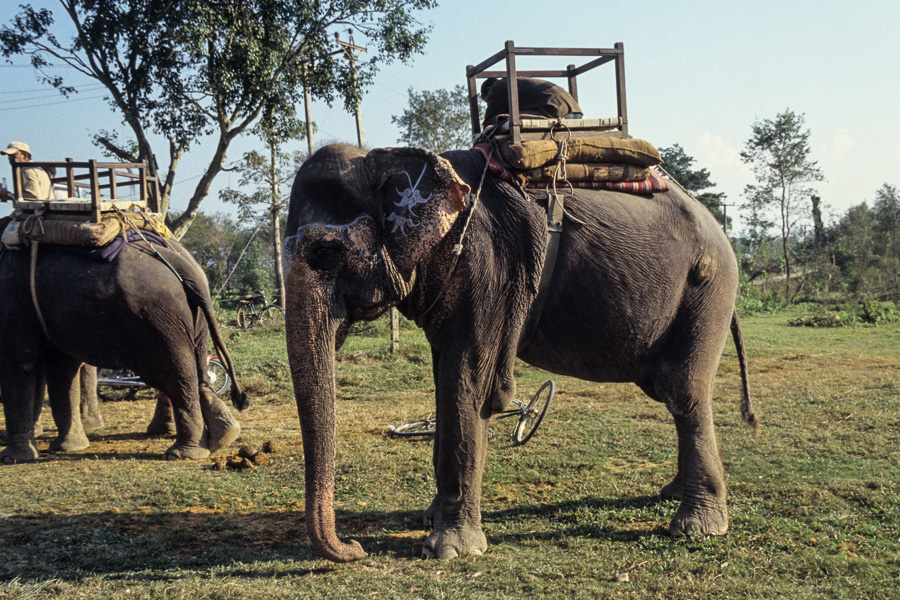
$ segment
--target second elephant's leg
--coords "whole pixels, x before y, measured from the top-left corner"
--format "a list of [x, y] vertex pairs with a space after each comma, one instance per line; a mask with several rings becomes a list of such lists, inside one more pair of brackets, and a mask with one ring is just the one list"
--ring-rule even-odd
[[209, 456], [209, 450], [201, 446], [204, 424], [199, 398], [199, 384], [197, 370], [193, 363], [187, 362], [182, 364], [176, 375], [168, 384], [168, 389], [161, 389], [171, 400], [175, 423], [176, 433], [176, 441], [165, 453], [166, 458], [170, 460], [199, 460]]
[[57, 437], [50, 443], [49, 450], [54, 451], [71, 452], [88, 448], [89, 442], [81, 422], [81, 386], [79, 373], [82, 363], [75, 359], [55, 352], [47, 361], [46, 379], [52, 415], [58, 431]]
[[241, 431], [240, 425], [223, 401], [219, 399], [216, 395], [207, 385], [200, 387], [200, 403], [205, 425], [204, 437], [200, 445], [206, 447], [212, 454], [234, 442], [239, 436]]
[[157, 392], [157, 400], [153, 416], [147, 427], [146, 435], [151, 436], [168, 436], [175, 435], [176, 431], [173, 409], [172, 404], [168, 396], [162, 392]]
[[3, 407], [7, 430], [6, 447], [0, 450], [0, 463], [26, 462], [36, 460], [39, 456], [35, 441], [35, 414], [40, 415], [39, 407], [43, 400], [43, 383], [39, 366], [34, 363], [16, 365], [9, 362], [0, 362], [0, 367], [3, 371]]
[[79, 373], [80, 381], [80, 390], [81, 402], [80, 409], [82, 424], [85, 431], [90, 432], [102, 428], [104, 424], [101, 413], [97, 391], [97, 367], [85, 364], [81, 368]]

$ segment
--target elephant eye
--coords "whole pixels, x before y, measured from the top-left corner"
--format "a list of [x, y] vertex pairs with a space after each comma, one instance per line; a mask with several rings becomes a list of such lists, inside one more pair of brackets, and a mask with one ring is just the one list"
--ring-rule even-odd
[[333, 270], [343, 262], [343, 256], [344, 250], [343, 245], [336, 241], [325, 241], [314, 244], [307, 251], [307, 261], [311, 268], [316, 270], [323, 271]]

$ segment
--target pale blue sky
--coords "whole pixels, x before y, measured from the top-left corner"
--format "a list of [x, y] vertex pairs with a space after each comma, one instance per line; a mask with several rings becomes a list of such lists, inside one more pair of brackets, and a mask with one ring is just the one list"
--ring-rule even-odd
[[[369, 147], [397, 145], [398, 133], [390, 118], [407, 108], [407, 88], [435, 90], [465, 83], [465, 65], [480, 62], [500, 50], [507, 39], [521, 46], [574, 47], [610, 47], [616, 42], [624, 42], [630, 133], [661, 147], [678, 143], [697, 160], [696, 167], [706, 167], [730, 203], [742, 203], [741, 190], [753, 177], [739, 157], [755, 120], [771, 118], [788, 108], [805, 115], [813, 154], [827, 179], [816, 186], [824, 201], [839, 213], [863, 201], [871, 202], [882, 183], [900, 184], [900, 3], [896, 0], [846, 2], [826, 1], [701, 2], [576, 0], [557, 3], [522, 0], [512, 3], [465, 0], [447, 0], [421, 18], [434, 27], [425, 55], [415, 58], [412, 66], [397, 64], [384, 68], [361, 103], [366, 140]], [[17, 140], [29, 143], [37, 160], [84, 159], [101, 155], [90, 143], [90, 132], [115, 127], [120, 120], [102, 102], [102, 92], [88, 81], [75, 101], [65, 102], [48, 88], [43, 92], [29, 68], [0, 66], [0, 143]], [[612, 67], [602, 67], [579, 78], [579, 98], [587, 116], [610, 117]], [[313, 105], [313, 118], [319, 126], [316, 142], [334, 139], [355, 142], [355, 119], [340, 106]], [[208, 144], [184, 160], [178, 172], [173, 208], [182, 209], [210, 155]], [[559, 67], [574, 60], [554, 58], [552, 64], [520, 58], [519, 69]], [[7, 21], [18, 1], [0, 0], [0, 20]], [[231, 211], [212, 196], [204, 202], [204, 212]], [[236, 159], [251, 141], [236, 144], [229, 155]], [[229, 185], [229, 174], [220, 174], [214, 189]], [[9, 178], [9, 167], [0, 164], [0, 177]], [[43, 0], [43, 5], [56, 6], [55, 0]], [[357, 32], [356, 43], [366, 44]]]

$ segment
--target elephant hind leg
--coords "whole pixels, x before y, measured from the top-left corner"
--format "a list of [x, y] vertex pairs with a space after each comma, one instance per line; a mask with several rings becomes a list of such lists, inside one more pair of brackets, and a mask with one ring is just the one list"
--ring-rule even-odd
[[[722, 535], [728, 530], [728, 519], [724, 471], [717, 444], [712, 412], [712, 391], [714, 378], [727, 329], [722, 328], [723, 335], [694, 341], [694, 345], [673, 355], [687, 356], [687, 360], [656, 365], [653, 381], [640, 386], [654, 399], [664, 403], [675, 420], [678, 445], [677, 473], [672, 481], [661, 489], [660, 494], [663, 498], [679, 499], [681, 504], [668, 529], [672, 535]], [[682, 342], [691, 337], [684, 335]]]
[[163, 383], [159, 388], [171, 401], [175, 421], [176, 435], [175, 443], [166, 450], [165, 457], [169, 460], [200, 460], [208, 457], [211, 452], [200, 444], [204, 428], [203, 417], [199, 400], [199, 382], [197, 370], [191, 356], [185, 356], [180, 359], [176, 358], [172, 364], [168, 377], [153, 378]]
[[684, 415], [674, 415], [678, 437], [679, 470], [674, 480], [661, 490], [661, 495], [681, 499], [681, 504], [669, 525], [671, 535], [722, 535], [728, 531], [728, 518], [724, 469], [718, 452], [710, 402], [706, 403], [690, 414]]
[[95, 431], [104, 427], [104, 423], [102, 418], [97, 391], [97, 369], [95, 366], [84, 364], [79, 371], [80, 383], [80, 394], [81, 398], [80, 409], [82, 424], [85, 432]]
[[89, 446], [89, 441], [85, 433], [81, 418], [81, 393], [80, 370], [83, 363], [74, 358], [54, 352], [47, 360], [47, 390], [50, 401], [51, 410], [58, 432], [57, 436], [50, 444], [50, 452], [72, 452], [85, 449]]
[[209, 387], [204, 385], [200, 389], [200, 402], [205, 426], [204, 435], [200, 445], [207, 448], [210, 453], [215, 453], [229, 445], [237, 439], [242, 431], [240, 425], [223, 401], [219, 399]]

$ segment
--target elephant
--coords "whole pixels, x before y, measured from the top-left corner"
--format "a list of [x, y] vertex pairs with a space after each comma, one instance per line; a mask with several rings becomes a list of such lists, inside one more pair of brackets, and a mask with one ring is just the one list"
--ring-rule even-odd
[[432, 455], [437, 491], [424, 516], [433, 529], [423, 544], [424, 557], [446, 558], [482, 554], [488, 546], [481, 525], [481, 492], [491, 414], [507, 407], [515, 396], [514, 362], [518, 358], [541, 369], [594, 382], [633, 382], [672, 413], [677, 434], [677, 469], [672, 481], [661, 488], [661, 495], [681, 502], [668, 527], [672, 535], [723, 535], [728, 527], [725, 478], [713, 424], [712, 390], [717, 367], [730, 329], [738, 350], [742, 381], [741, 413], [755, 434], [758, 419], [750, 401], [745, 354], [735, 306], [738, 282], [737, 262], [726, 236], [707, 209], [680, 189], [642, 195], [606, 190], [573, 189], [565, 198], [565, 215], [551, 282], [531, 332], [523, 333], [537, 298], [548, 245], [547, 209], [519, 187], [488, 172], [485, 157], [476, 151], [453, 151], [438, 155], [422, 148], [363, 149], [337, 144], [322, 147], [300, 167], [292, 185], [284, 253], [286, 280], [286, 344], [305, 453], [306, 523], [311, 544], [323, 557], [342, 563], [366, 556], [358, 541], [341, 542], [334, 531], [335, 356], [354, 321], [374, 319], [393, 306], [423, 329], [432, 351], [437, 423]]
[[[7, 248], [0, 257], [0, 382], [9, 440], [7, 447], [0, 452], [1, 462], [26, 462], [39, 457], [34, 440], [35, 419], [39, 413], [44, 379], [58, 435], [50, 444], [51, 451], [77, 451], [89, 446], [81, 419], [82, 364], [132, 369], [149, 385], [164, 392], [172, 401], [177, 439], [165, 453], [167, 459], [202, 459], [239, 437], [240, 426], [209, 386], [206, 368], [208, 335], [212, 338], [232, 377], [231, 398], [236, 409], [243, 410], [250, 402], [235, 380], [234, 366], [216, 322], [206, 277], [192, 256], [174, 239], [168, 239], [163, 247], [148, 242], [126, 243], [113, 261], [99, 260], [66, 246], [38, 244], [32, 284], [29, 250]], [[153, 419], [164, 430], [165, 413]], [[96, 375], [85, 386], [96, 388]]]

